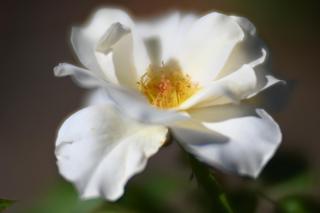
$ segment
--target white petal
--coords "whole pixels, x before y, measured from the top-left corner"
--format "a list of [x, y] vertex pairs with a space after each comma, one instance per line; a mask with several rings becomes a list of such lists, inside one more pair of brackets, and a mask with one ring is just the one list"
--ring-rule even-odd
[[247, 65], [243, 65], [240, 69], [233, 73], [219, 80], [213, 82], [209, 84], [194, 95], [183, 103], [178, 109], [187, 109], [191, 107], [200, 107], [216, 105], [220, 105], [228, 103], [239, 103], [243, 99], [248, 97], [248, 96], [256, 91], [257, 79], [254, 71], [251, 66]]
[[139, 35], [143, 38], [148, 49], [150, 58], [153, 64], [159, 64], [168, 62], [170, 59], [174, 58], [177, 47], [181, 46], [181, 43], [186, 33], [197, 18], [195, 15], [191, 14], [186, 15], [182, 15], [177, 12], [172, 12], [163, 16], [155, 18], [155, 19], [137, 23], [136, 28]]
[[102, 85], [107, 84], [105, 83], [107, 82], [95, 75], [95, 73], [88, 71], [90, 70], [84, 69], [70, 64], [64, 63], [60, 64], [54, 68], [54, 72], [55, 76], [60, 77], [62, 77], [70, 75], [75, 82], [80, 86], [88, 88], [101, 86]]
[[[243, 31], [245, 36], [243, 40], [236, 44], [222, 70], [218, 74], [215, 79], [219, 79], [237, 70], [245, 64], [249, 64], [253, 61], [258, 60], [256, 59], [261, 58], [261, 54], [262, 50], [266, 48], [262, 41], [256, 36], [256, 30], [253, 24], [244, 18], [240, 17], [230, 16], [239, 26]], [[264, 62], [263, 60], [260, 64]]]
[[142, 39], [138, 33], [134, 24], [130, 22], [126, 23], [116, 22], [111, 25], [100, 39], [96, 46], [96, 56], [101, 67], [108, 67], [110, 61], [108, 57], [109, 53], [112, 53], [112, 61], [114, 73], [106, 71], [106, 75], [112, 75], [111, 78], [116, 78], [119, 84], [127, 86], [132, 88], [136, 88], [137, 76], [146, 71], [147, 67], [150, 63], [145, 46]]
[[[194, 129], [193, 126], [187, 127], [189, 125], [179, 126], [173, 129], [173, 134], [177, 139], [188, 151], [192, 153], [200, 160], [211, 165], [230, 172], [253, 177], [257, 177], [268, 161], [273, 155], [281, 141], [282, 136], [278, 125], [264, 110], [260, 109], [255, 110], [241, 106], [226, 105], [215, 107], [199, 109], [190, 112], [191, 117], [195, 123], [199, 122], [198, 126], [203, 125], [201, 130]], [[207, 132], [211, 130], [213, 131], [210, 138]], [[196, 132], [197, 138], [191, 136]]]
[[125, 36], [130, 33], [131, 30], [129, 28], [122, 24], [118, 22], [114, 23], [109, 27], [105, 33], [100, 39], [96, 46], [96, 50], [104, 53], [107, 54], [114, 48], [113, 46], [120, 40]]
[[113, 104], [112, 100], [110, 98], [107, 93], [105, 89], [97, 89], [93, 91], [90, 91], [84, 98], [83, 105], [86, 106], [98, 105]]
[[82, 109], [67, 119], [59, 130], [58, 137], [56, 143], [56, 154], [58, 167], [61, 174], [68, 180], [74, 183], [83, 198], [92, 198], [100, 196], [112, 201], [117, 199], [123, 194], [124, 186], [130, 177], [144, 169], [147, 163], [147, 159], [158, 151], [165, 141], [168, 130], [164, 127], [139, 124], [120, 115], [114, 108], [109, 105], [102, 105]]
[[184, 103], [180, 108], [184, 109], [192, 107], [203, 107], [231, 103], [237, 103], [244, 99], [251, 98], [263, 90], [277, 83], [282, 82], [274, 77], [269, 73], [271, 69], [266, 48], [262, 41], [256, 36], [256, 30], [251, 22], [244, 18], [231, 16], [231, 19], [241, 27], [245, 35], [245, 39], [237, 44], [233, 49], [231, 54], [228, 59], [223, 68], [212, 82], [204, 86], [204, 88]]
[[277, 83], [282, 82], [277, 79], [271, 75], [272, 68], [269, 57], [267, 48], [261, 39], [257, 36], [255, 27], [248, 19], [241, 17], [231, 16], [232, 19], [241, 27], [245, 34], [245, 39], [237, 44], [232, 51], [230, 56], [225, 65], [218, 75], [215, 80], [220, 79], [236, 71], [244, 65], [248, 65], [252, 67], [255, 71], [257, 78], [257, 83], [255, 92], [248, 97], [250, 97], [271, 86]]
[[109, 84], [106, 88], [107, 93], [114, 103], [118, 110], [135, 120], [137, 120], [143, 123], [159, 124], [163, 124], [165, 125], [179, 121], [188, 119], [188, 116], [184, 113], [173, 110], [162, 110], [151, 105], [148, 101], [145, 96], [143, 96], [140, 92]]
[[[125, 26], [119, 23], [115, 23], [108, 29], [106, 33], [101, 39], [97, 45], [97, 51], [103, 53], [101, 57], [109, 54], [112, 50], [112, 61], [115, 69], [114, 76], [117, 80], [119, 84], [125, 86], [130, 87], [136, 89], [136, 82], [138, 81], [137, 76], [136, 70], [133, 58], [134, 58], [133, 53], [133, 40], [131, 30]], [[99, 53], [96, 54], [99, 56]]]
[[211, 13], [198, 19], [190, 28], [181, 39], [182, 39], [181, 46], [177, 49], [176, 58], [182, 67], [183, 70], [191, 76], [194, 81], [198, 82], [202, 85], [204, 85], [208, 82], [212, 81], [221, 69], [222, 69], [232, 50], [237, 43], [243, 39], [244, 33], [237, 23], [231, 17], [218, 13]]
[[264, 62], [267, 56], [266, 50], [262, 49], [262, 53], [260, 53], [260, 57], [253, 61], [247, 64], [242, 65], [239, 69], [234, 71], [227, 75], [222, 78], [216, 80], [209, 83], [202, 89], [182, 104], [179, 108], [182, 109], [186, 109], [192, 107], [204, 107], [232, 103], [239, 103], [241, 100], [250, 98], [254, 96], [260, 92], [277, 83], [283, 82], [270, 75], [266, 75], [263, 71], [259, 70], [259, 65]]
[[112, 70], [112, 61], [107, 57], [102, 57], [100, 54], [99, 61], [96, 56], [96, 47], [98, 43], [103, 36], [110, 27], [115, 23], [120, 23], [130, 28], [134, 25], [127, 13], [123, 11], [118, 9], [104, 8], [105, 9], [100, 9], [95, 13], [87, 24], [83, 27], [73, 27], [71, 35], [71, 42], [74, 49], [81, 63], [94, 73], [102, 78], [106, 78], [111, 81], [114, 81], [110, 75], [110, 73], [115, 72]]

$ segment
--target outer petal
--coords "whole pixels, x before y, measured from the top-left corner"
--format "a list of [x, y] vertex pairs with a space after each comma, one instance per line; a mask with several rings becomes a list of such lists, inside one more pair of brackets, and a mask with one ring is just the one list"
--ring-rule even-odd
[[176, 57], [182, 67], [182, 69], [190, 75], [194, 81], [198, 82], [202, 85], [204, 85], [208, 82], [212, 81], [221, 69], [222, 69], [232, 50], [237, 43], [243, 39], [244, 33], [237, 23], [231, 17], [218, 13], [211, 13], [202, 17], [195, 22], [185, 34], [182, 38], [181, 46], [177, 48]]
[[106, 84], [107, 82], [100, 78], [94, 73], [86, 69], [82, 68], [69, 64], [66, 63], [62, 63], [60, 64], [54, 68], [54, 72], [55, 76], [60, 77], [68, 76], [70, 75], [75, 82], [80, 86], [88, 88], [97, 87], [101, 86]]
[[242, 65], [239, 69], [220, 79], [214, 81], [205, 86], [205, 87], [182, 104], [178, 109], [187, 109], [191, 107], [206, 107], [215, 105], [219, 105], [231, 103], [239, 103], [241, 100], [250, 98], [254, 96], [260, 92], [277, 83], [283, 82], [270, 75], [265, 75], [264, 71], [260, 71], [258, 66], [265, 60], [266, 52], [263, 48], [261, 57], [254, 61], [249, 64]]
[[[105, 60], [104, 66], [105, 64], [108, 67], [101, 67], [98, 62], [95, 51], [98, 43], [101, 38], [105, 33], [109, 29], [113, 23], [119, 22], [124, 24], [127, 26], [131, 26], [134, 24], [130, 18], [125, 12], [118, 9], [108, 9], [104, 8], [106, 9], [101, 9], [96, 12], [89, 21], [84, 27], [73, 27], [71, 35], [71, 42], [76, 54], [83, 65], [87, 67], [90, 70], [98, 75], [102, 78], [108, 78], [108, 73], [114, 71], [106, 69], [112, 69], [112, 61], [108, 60], [108, 58], [103, 59]], [[112, 80], [111, 78], [107, 80]]]
[[119, 84], [127, 87], [136, 88], [136, 82], [138, 81], [137, 76], [136, 70], [133, 58], [134, 58], [133, 51], [133, 40], [131, 30], [125, 26], [119, 23], [115, 23], [107, 30], [106, 34], [102, 37], [97, 45], [97, 56], [101, 57], [105, 57], [110, 53], [115, 72], [113, 77], [116, 78]]
[[148, 101], [145, 96], [143, 96], [140, 92], [121, 87], [114, 85], [109, 84], [106, 88], [106, 92], [115, 105], [116, 108], [121, 111], [121, 113], [126, 115], [137, 121], [144, 123], [156, 124], [160, 124], [167, 125], [178, 121], [190, 119], [186, 113], [180, 112], [173, 110], [162, 110], [151, 105]]
[[252, 93], [256, 92], [257, 78], [254, 71], [251, 66], [245, 65], [240, 68], [240, 69], [233, 73], [220, 80], [214, 81], [205, 87], [197, 93], [184, 102], [179, 108], [182, 109], [187, 109], [191, 107], [195, 108], [198, 107], [227, 104], [228, 103], [239, 103], [243, 99], [248, 97]]
[[[186, 125], [173, 128], [173, 134], [177, 139], [188, 151], [192, 153], [200, 160], [211, 165], [230, 172], [256, 177], [274, 153], [281, 141], [281, 131], [275, 121], [262, 109], [252, 109], [241, 106], [233, 106], [224, 106], [198, 109], [190, 112], [191, 117], [198, 126], [202, 125], [202, 130], [195, 129], [191, 126], [187, 127]], [[212, 130], [211, 139], [206, 132]], [[198, 133], [197, 138], [192, 137], [193, 133]]]
[[183, 109], [189, 108], [192, 106], [197, 107], [201, 107], [231, 103], [236, 103], [243, 99], [250, 98], [267, 88], [277, 83], [282, 82], [274, 77], [270, 74], [271, 67], [266, 47], [260, 39], [256, 35], [256, 30], [251, 22], [244, 18], [231, 16], [230, 18], [241, 27], [245, 36], [244, 40], [236, 44], [224, 66], [212, 82], [204, 86], [204, 88], [184, 103], [181, 107]]
[[[234, 16], [229, 16], [233, 21], [239, 25], [243, 31], [245, 36], [243, 40], [236, 45], [233, 49], [227, 61], [216, 77], [215, 79], [219, 79], [237, 70], [245, 64], [251, 64], [251, 62], [255, 61], [261, 57], [261, 53], [267, 49], [265, 45], [258, 37], [254, 26], [248, 19]], [[267, 64], [266, 56], [259, 60], [260, 64], [264, 63]]]
[[272, 76], [271, 71], [272, 71], [272, 67], [270, 62], [270, 58], [268, 54], [268, 50], [266, 46], [263, 42], [257, 35], [256, 30], [254, 26], [248, 19], [241, 17], [231, 16], [232, 19], [241, 27], [245, 34], [245, 39], [237, 44], [233, 50], [225, 65], [218, 75], [215, 80], [220, 79], [226, 76], [231, 73], [235, 72], [244, 65], [250, 66], [254, 69], [257, 80], [256, 85], [256, 90], [247, 97], [250, 98], [258, 93], [263, 90], [275, 84], [284, 81], [281, 81]]
[[[110, 54], [112, 55], [112, 61], [114, 68], [114, 74], [113, 78], [116, 78], [119, 84], [125, 86], [135, 89], [137, 88], [136, 84], [138, 80], [139, 73], [141, 73], [145, 71], [150, 62], [144, 45], [142, 40], [136, 32], [134, 25], [130, 28], [120, 23], [114, 23], [107, 31], [104, 36], [100, 40], [96, 49], [98, 51], [96, 54], [98, 59], [102, 59]], [[103, 66], [103, 62], [101, 65]]]
[[65, 121], [59, 131], [56, 143], [56, 154], [58, 167], [61, 174], [68, 180], [74, 183], [83, 198], [90, 198], [102, 196], [109, 200], [116, 200], [123, 194], [124, 186], [130, 177], [144, 169], [148, 158], [157, 152], [166, 140], [167, 130], [165, 127], [157, 126], [148, 126], [137, 123], [122, 116], [113, 108], [109, 105], [102, 105], [83, 109], [73, 115]]
[[84, 98], [83, 103], [83, 105], [87, 107], [87, 106], [100, 105], [104, 105], [109, 104], [107, 105], [113, 104], [112, 100], [110, 98], [107, 94], [105, 89], [95, 89], [97, 90], [89, 91]]

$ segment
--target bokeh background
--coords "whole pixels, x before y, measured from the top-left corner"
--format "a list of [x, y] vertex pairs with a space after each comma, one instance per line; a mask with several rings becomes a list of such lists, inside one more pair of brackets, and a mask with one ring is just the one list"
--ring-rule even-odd
[[[280, 110], [274, 110], [273, 115], [280, 125], [284, 136], [283, 144], [276, 156], [261, 179], [271, 182], [269, 189], [274, 185], [278, 185], [289, 176], [292, 180], [294, 175], [306, 174], [318, 177], [320, 166], [319, 144], [320, 102], [319, 98], [320, 84], [319, 54], [320, 44], [320, 13], [318, 1], [278, 0], [145, 0], [48, 0], [1, 0], [0, 9], [0, 67], [1, 71], [0, 82], [1, 103], [0, 108], [0, 198], [20, 200], [10, 211], [14, 212], [38, 204], [34, 204], [50, 195], [54, 200], [67, 194], [73, 198], [56, 201], [56, 206], [74, 202], [76, 195], [71, 187], [60, 180], [55, 163], [54, 146], [56, 131], [65, 117], [79, 109], [86, 91], [73, 84], [69, 78], [54, 78], [52, 68], [60, 62], [78, 63], [69, 44], [69, 35], [71, 26], [83, 23], [98, 6], [114, 6], [125, 8], [133, 15], [140, 18], [157, 15], [170, 10], [176, 9], [204, 14], [209, 11], [218, 11], [247, 17], [256, 25], [259, 34], [267, 44], [271, 51], [275, 76], [288, 80], [288, 89], [276, 99], [283, 104]], [[152, 190], [156, 181], [170, 180], [166, 186], [179, 186], [167, 202], [182, 212], [192, 212], [188, 206], [197, 206], [188, 202], [187, 194], [195, 188], [196, 184], [189, 180], [190, 170], [184, 166], [176, 147], [170, 146], [151, 159], [146, 171], [134, 178], [133, 183], [147, 180], [152, 180], [148, 189]], [[318, 201], [320, 189], [316, 178], [308, 184], [300, 187], [299, 195], [309, 196]], [[223, 176], [222, 179], [232, 179], [228, 182], [248, 182], [245, 180]], [[56, 210], [55, 212], [80, 212], [80, 210]], [[283, 190], [291, 189], [300, 184], [298, 182]], [[272, 208], [263, 207], [265, 212], [273, 212]], [[180, 177], [176, 184], [170, 181]], [[271, 192], [271, 197], [275, 195]]]

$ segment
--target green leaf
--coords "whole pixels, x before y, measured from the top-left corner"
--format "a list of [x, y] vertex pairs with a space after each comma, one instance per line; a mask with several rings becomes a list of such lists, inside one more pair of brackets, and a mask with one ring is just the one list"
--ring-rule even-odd
[[117, 204], [123, 207], [127, 207], [128, 209], [137, 211], [138, 212], [150, 212], [155, 213], [170, 212], [174, 212], [167, 204], [167, 198], [170, 197], [171, 192], [175, 189], [178, 184], [162, 177], [164, 179], [153, 179], [149, 181], [147, 180], [142, 184], [144, 185], [138, 184], [129, 184], [126, 190], [126, 194], [115, 204]]
[[118, 204], [106, 202], [104, 204], [89, 213], [138, 213], [138, 212], [127, 208], [127, 207], [122, 206]]
[[16, 201], [4, 199], [0, 199], [0, 212], [2, 212], [6, 209], [8, 208], [16, 202]]
[[96, 209], [104, 203], [104, 201], [100, 199], [95, 199], [84, 201], [80, 200], [77, 193], [71, 184], [61, 180], [53, 185], [51, 189], [40, 198], [35, 201], [31, 207], [27, 209], [23, 209], [22, 213], [44, 213], [42, 212], [49, 213], [90, 213]]
[[320, 212], [320, 206], [318, 202], [310, 197], [298, 195], [294, 195], [296, 196], [289, 196], [279, 201], [280, 204], [279, 207], [276, 212], [279, 213], [310, 213]]
[[272, 194], [275, 198], [279, 199], [286, 196], [294, 194], [304, 194], [310, 192], [316, 184], [317, 182], [313, 174], [308, 173], [306, 174], [302, 174], [293, 178], [290, 179], [285, 182], [284, 182], [267, 187], [265, 190], [268, 194]]
[[193, 172], [196, 179], [199, 185], [209, 196], [212, 200], [213, 208], [216, 212], [231, 213], [233, 213], [233, 211], [230, 204], [228, 200], [225, 192], [224, 192], [214, 176], [209, 167], [195, 159], [192, 155], [188, 154]]
[[71, 184], [61, 179], [46, 192], [27, 208], [23, 208], [23, 213], [103, 213], [131, 213], [150, 212], [154, 213], [171, 212], [176, 212], [168, 204], [169, 199], [173, 197], [177, 188], [184, 188], [187, 186], [170, 176], [158, 176], [158, 177], [147, 179], [140, 183], [130, 182], [126, 188], [126, 192], [122, 198], [116, 202], [108, 202], [103, 199], [80, 200], [79, 195]]

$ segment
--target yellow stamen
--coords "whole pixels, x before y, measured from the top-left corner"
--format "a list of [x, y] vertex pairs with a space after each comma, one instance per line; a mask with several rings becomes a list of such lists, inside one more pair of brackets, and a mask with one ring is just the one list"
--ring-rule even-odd
[[147, 97], [150, 103], [160, 108], [171, 108], [179, 106], [183, 102], [194, 94], [199, 88], [198, 84], [193, 83], [188, 75], [182, 72], [179, 66], [176, 62], [172, 61], [162, 66], [150, 65], [146, 73], [143, 75], [138, 83], [138, 87], [143, 94]]

